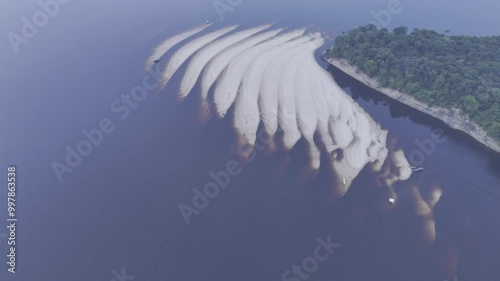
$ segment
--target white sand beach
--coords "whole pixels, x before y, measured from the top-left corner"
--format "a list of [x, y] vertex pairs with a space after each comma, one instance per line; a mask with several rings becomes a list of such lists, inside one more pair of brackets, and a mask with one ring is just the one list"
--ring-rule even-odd
[[261, 55], [292, 39], [297, 37], [303, 34], [304, 30], [297, 30], [280, 35], [259, 44], [235, 57], [229, 64], [217, 80], [215, 89], [214, 90], [214, 101], [217, 113], [220, 118], [226, 115], [229, 108], [235, 100], [239, 91], [239, 87], [242, 79], [248, 67]]
[[277, 56], [290, 49], [295, 47], [309, 39], [305, 37], [300, 37], [296, 39], [288, 41], [269, 51], [259, 56], [247, 69], [241, 83], [239, 93], [235, 104], [233, 125], [239, 134], [242, 142], [246, 142], [252, 146], [256, 139], [257, 130], [261, 120], [266, 120], [267, 118], [260, 118], [265, 115], [259, 107], [259, 97], [261, 93], [263, 94], [261, 98], [266, 100], [262, 104], [272, 112], [265, 116], [274, 115], [274, 118], [268, 118], [274, 120], [277, 128], [277, 111], [278, 105], [277, 96], [273, 94], [266, 94], [260, 91], [264, 78], [268, 79], [264, 74], [267, 68]]
[[238, 32], [216, 41], [210, 44], [198, 52], [196, 54], [191, 60], [184, 75], [180, 85], [178, 94], [181, 100], [185, 98], [190, 92], [194, 86], [204, 68], [211, 59], [227, 48], [257, 33], [270, 27], [272, 25], [267, 25]]
[[[179, 67], [189, 60], [189, 64], [180, 82], [178, 94], [181, 100], [191, 92], [197, 82], [201, 81], [201, 107], [209, 106], [213, 108], [212, 116], [222, 120], [229, 116], [229, 121], [237, 135], [236, 141], [238, 146], [253, 147], [257, 139], [259, 125], [263, 125], [265, 134], [274, 140], [274, 147], [281, 150], [292, 150], [301, 138], [307, 142], [309, 160], [306, 164], [311, 172], [320, 169], [321, 151], [326, 151], [339, 184], [336, 193], [341, 196], [348, 190], [352, 182], [367, 165], [380, 174], [380, 182], [389, 187], [398, 180], [407, 180], [411, 175], [411, 170], [403, 151], [387, 148], [387, 133], [348, 95], [337, 85], [329, 73], [316, 62], [314, 52], [324, 44], [324, 40], [319, 33], [306, 33], [304, 28], [283, 33], [283, 28], [267, 31], [271, 24], [257, 27], [225, 35], [238, 27], [230, 26], [201, 36], [180, 47], [172, 56], [162, 75], [166, 84]], [[169, 42], [177, 41], [191, 33], [183, 33]], [[282, 139], [277, 140], [275, 135], [280, 128]], [[208, 98], [209, 90], [213, 90], [213, 99]], [[249, 153], [245, 153], [239, 157], [248, 157]], [[320, 136], [320, 141], [315, 140], [316, 135]]]
[[247, 49], [252, 47], [259, 43], [275, 36], [280, 33], [283, 29], [277, 29], [275, 30], [269, 31], [252, 36], [226, 49], [213, 58], [205, 68], [202, 74], [201, 81], [201, 99], [204, 107], [207, 99], [209, 91], [211, 87], [215, 82], [222, 72], [233, 59], [239, 54]]
[[231, 26], [220, 30], [218, 30], [202, 36], [190, 42], [183, 46], [173, 54], [168, 63], [165, 67], [163, 71], [162, 79], [161, 84], [163, 89], [167, 85], [170, 79], [173, 75], [184, 62], [192, 55], [201, 48], [214, 40], [235, 29], [238, 26]]
[[213, 24], [204, 24], [169, 38], [165, 40], [155, 48], [153, 52], [147, 60], [145, 66], [145, 70], [148, 71], [153, 65], [155, 61], [159, 59], [173, 47], [182, 41], [202, 31]]

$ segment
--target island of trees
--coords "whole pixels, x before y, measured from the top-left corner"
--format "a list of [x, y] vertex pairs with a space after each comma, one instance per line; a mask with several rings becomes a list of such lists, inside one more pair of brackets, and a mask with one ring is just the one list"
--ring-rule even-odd
[[379, 29], [374, 25], [370, 24], [349, 31], [336, 38], [334, 46], [329, 50], [329, 55], [335, 58], [345, 59], [351, 64], [377, 80], [381, 86], [394, 89], [412, 96], [430, 106], [438, 106], [446, 108], [458, 108], [473, 121], [485, 129], [488, 134], [496, 140], [500, 140], [500, 36], [450, 36], [429, 30], [415, 29], [409, 33], [407, 27], [398, 27], [391, 32], [386, 29]]

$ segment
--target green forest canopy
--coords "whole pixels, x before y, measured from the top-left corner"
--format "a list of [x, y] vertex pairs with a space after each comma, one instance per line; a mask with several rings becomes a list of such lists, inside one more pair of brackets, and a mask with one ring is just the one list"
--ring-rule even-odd
[[344, 35], [337, 37], [334, 45], [329, 52], [330, 56], [337, 58], [344, 58], [372, 77], [376, 77], [378, 81], [382, 86], [398, 90], [411, 95], [431, 106], [435, 105], [447, 108], [458, 108], [486, 130], [488, 134], [496, 139], [500, 139], [500, 36], [448, 36], [431, 30], [415, 29], [408, 34], [408, 27], [399, 27], [390, 32], [386, 29], [378, 29], [373, 23], [349, 31]]

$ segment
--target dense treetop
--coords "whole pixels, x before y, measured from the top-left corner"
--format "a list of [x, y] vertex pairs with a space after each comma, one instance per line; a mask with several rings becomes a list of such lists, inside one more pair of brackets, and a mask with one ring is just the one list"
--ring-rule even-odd
[[447, 108], [458, 108], [472, 120], [479, 124], [494, 138], [500, 139], [500, 36], [486, 36], [482, 37], [466, 36], [449, 36], [429, 30], [414, 29], [410, 34], [407, 27], [398, 27], [391, 32], [386, 29], [379, 29], [371, 24], [366, 26], [356, 28], [343, 35], [336, 38], [334, 46], [330, 49], [329, 54], [336, 58], [344, 58], [372, 77], [376, 77], [378, 81], [382, 86], [398, 90], [411, 95], [431, 106], [435, 105]]

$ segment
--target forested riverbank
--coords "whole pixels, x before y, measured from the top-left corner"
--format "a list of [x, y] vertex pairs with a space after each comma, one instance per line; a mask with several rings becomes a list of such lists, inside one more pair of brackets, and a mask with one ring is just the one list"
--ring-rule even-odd
[[[354, 77], [362, 82], [379, 90], [384, 87], [384, 94], [391, 90], [399, 92], [391, 96], [400, 100], [404, 99], [414, 107], [446, 122], [452, 127], [460, 129], [498, 151], [500, 134], [500, 36], [450, 36], [433, 31], [415, 29], [410, 33], [406, 27], [398, 27], [391, 32], [386, 29], [377, 29], [373, 24], [351, 30], [336, 38], [334, 45], [325, 56], [329, 62], [336, 61], [336, 66], [351, 75], [366, 74], [366, 78]], [[345, 71], [347, 66], [356, 67], [354, 71]], [[344, 59], [343, 66], [339, 63]]]

